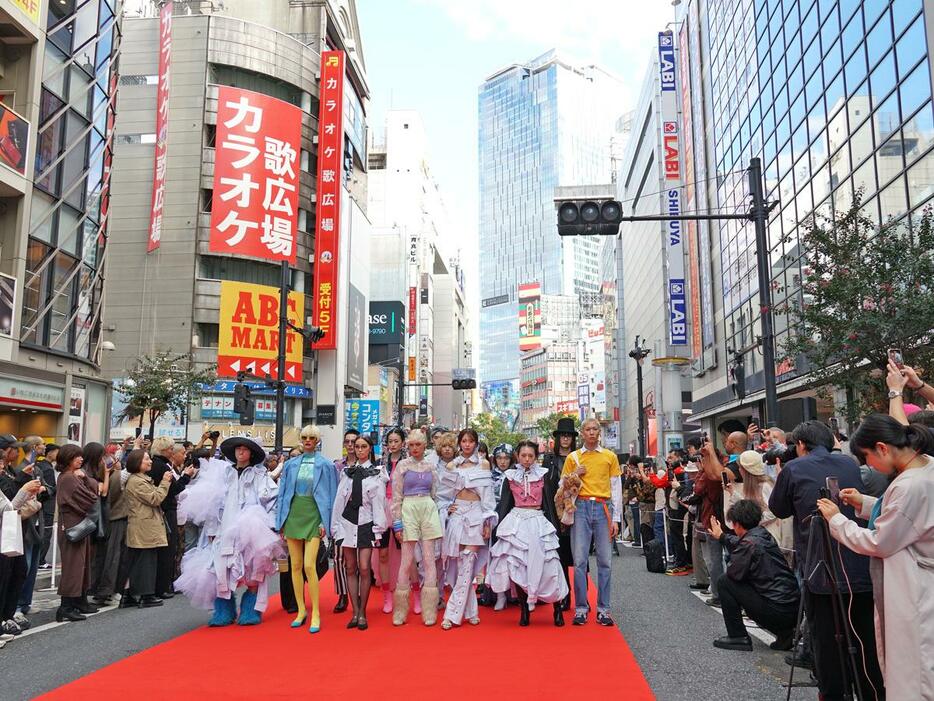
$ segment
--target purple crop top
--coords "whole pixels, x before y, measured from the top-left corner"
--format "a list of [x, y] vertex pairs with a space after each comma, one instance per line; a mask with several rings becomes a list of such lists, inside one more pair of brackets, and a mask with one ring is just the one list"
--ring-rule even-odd
[[433, 471], [420, 472], [409, 470], [403, 474], [403, 496], [426, 496], [430, 495], [433, 476]]
[[541, 507], [542, 501], [544, 479], [528, 482], [528, 492], [526, 493], [524, 483], [510, 480], [507, 482], [514, 498], [516, 507], [532, 508]]

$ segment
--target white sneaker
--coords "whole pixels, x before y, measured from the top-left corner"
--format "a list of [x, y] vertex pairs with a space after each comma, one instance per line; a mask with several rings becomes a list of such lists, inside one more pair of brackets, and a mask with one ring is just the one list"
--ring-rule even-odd
[[14, 639], [15, 636], [11, 634], [5, 633], [0, 633], [0, 644], [1, 644]]
[[30, 628], [30, 622], [26, 616], [21, 612], [18, 611], [14, 614], [13, 621], [24, 631]]

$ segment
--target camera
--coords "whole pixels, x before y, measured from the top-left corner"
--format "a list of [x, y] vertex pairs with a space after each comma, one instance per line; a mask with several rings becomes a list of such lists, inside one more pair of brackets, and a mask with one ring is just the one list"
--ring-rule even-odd
[[218, 439], [220, 436], [220, 431], [216, 430], [209, 433], [209, 437], [214, 440]]
[[779, 460], [784, 464], [798, 457], [796, 451], [796, 447], [794, 443], [788, 443], [785, 445], [775, 445], [769, 448], [763, 455], [763, 460], [765, 464], [775, 466]]

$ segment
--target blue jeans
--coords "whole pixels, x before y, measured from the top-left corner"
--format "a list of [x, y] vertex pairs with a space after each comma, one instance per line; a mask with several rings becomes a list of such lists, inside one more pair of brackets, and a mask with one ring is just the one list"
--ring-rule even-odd
[[571, 528], [571, 543], [574, 562], [574, 592], [575, 612], [586, 614], [590, 609], [587, 597], [587, 570], [591, 541], [594, 541], [597, 563], [597, 613], [610, 613], [610, 576], [611, 546], [608, 520], [605, 509], [610, 507], [609, 503], [605, 504], [579, 497], [574, 517], [574, 522]]
[[724, 573], [723, 552], [723, 548], [719, 541], [712, 536], [708, 534], [702, 545], [703, 558], [707, 567], [709, 576], [709, 589], [713, 598], [719, 599], [718, 581], [720, 576]]
[[27, 567], [26, 577], [20, 597], [16, 607], [22, 611], [30, 608], [32, 602], [38, 568], [40, 564], [40, 555], [42, 548], [41, 542], [25, 548], [26, 567]]
[[656, 510], [654, 513], [653, 528], [654, 537], [659, 543], [664, 543], [664, 519], [662, 510]]

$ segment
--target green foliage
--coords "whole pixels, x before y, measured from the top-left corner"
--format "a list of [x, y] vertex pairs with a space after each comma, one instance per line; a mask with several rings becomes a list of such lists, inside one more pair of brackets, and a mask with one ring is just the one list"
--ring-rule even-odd
[[546, 441], [551, 438], [557, 427], [558, 420], [562, 418], [573, 418], [575, 430], [580, 431], [580, 422], [577, 413], [569, 414], [558, 413], [554, 412], [540, 419], [535, 423], [539, 438]]
[[803, 356], [810, 362], [812, 383], [825, 395], [837, 387], [847, 391], [846, 416], [851, 423], [868, 412], [884, 410], [887, 402], [883, 372], [888, 348], [902, 348], [905, 362], [919, 370], [934, 371], [934, 345], [931, 338], [934, 327], [934, 231], [930, 209], [913, 219], [910, 229], [906, 221], [885, 223], [880, 227], [861, 212], [858, 197], [850, 211], [833, 219], [816, 217], [807, 222], [802, 239], [802, 301], [791, 308], [777, 308], [776, 313], [789, 313], [790, 339], [783, 349], [787, 360], [797, 364]]
[[513, 445], [526, 438], [523, 434], [510, 431], [503, 420], [491, 413], [482, 413], [472, 416], [469, 422], [470, 427], [477, 431], [482, 441], [486, 442], [491, 451], [496, 446], [503, 443], [509, 443]]
[[177, 355], [168, 351], [159, 351], [154, 356], [143, 356], [129, 373], [127, 378], [115, 388], [127, 403], [121, 415], [128, 420], [139, 419], [141, 427], [145, 416], [149, 418], [149, 437], [153, 436], [156, 421], [167, 412], [179, 415], [187, 413], [189, 404], [201, 398], [201, 385], [215, 382], [214, 368], [197, 371], [193, 369], [190, 355]]

